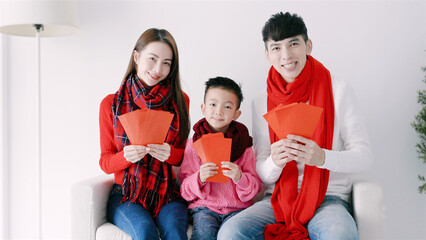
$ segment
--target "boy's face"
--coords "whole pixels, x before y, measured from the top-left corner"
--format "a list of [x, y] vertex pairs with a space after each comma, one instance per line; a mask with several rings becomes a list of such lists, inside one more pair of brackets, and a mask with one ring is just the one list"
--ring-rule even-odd
[[277, 70], [287, 83], [293, 82], [296, 78], [302, 71], [304, 68], [306, 63], [307, 57], [312, 51], [312, 44], [311, 40], [307, 40], [306, 44], [301, 34], [293, 37], [288, 38], [278, 41], [268, 40], [266, 44], [267, 48], [265, 52], [268, 62]]
[[226, 133], [231, 122], [239, 117], [241, 113], [241, 111], [237, 109], [239, 101], [237, 96], [231, 91], [224, 89], [220, 87], [212, 87], [207, 90], [204, 102], [201, 106], [202, 112], [211, 128], [216, 132]]

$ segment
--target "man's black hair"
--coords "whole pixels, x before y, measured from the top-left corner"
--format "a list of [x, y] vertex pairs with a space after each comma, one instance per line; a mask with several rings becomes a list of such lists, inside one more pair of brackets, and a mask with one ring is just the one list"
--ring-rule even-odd
[[279, 41], [291, 37], [293, 37], [301, 34], [305, 42], [308, 40], [308, 36], [307, 29], [304, 22], [302, 17], [301, 17], [296, 14], [291, 14], [288, 12], [284, 13], [280, 12], [273, 15], [265, 24], [262, 30], [262, 35], [265, 46], [267, 50], [266, 44], [268, 40]]
[[243, 101], [243, 96], [241, 88], [241, 86], [231, 79], [226, 77], [221, 77], [219, 76], [214, 78], [210, 78], [205, 84], [206, 86], [205, 90], [204, 99], [204, 101], [208, 90], [211, 88], [219, 87], [232, 92], [237, 96], [238, 100], [239, 100], [237, 109], [239, 109], [242, 101]]

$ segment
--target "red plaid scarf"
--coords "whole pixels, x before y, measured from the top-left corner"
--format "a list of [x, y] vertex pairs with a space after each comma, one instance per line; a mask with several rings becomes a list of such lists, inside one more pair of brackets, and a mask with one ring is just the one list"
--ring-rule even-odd
[[[118, 116], [142, 108], [154, 109], [167, 111], [175, 114], [168, 132], [165, 142], [176, 147], [182, 145], [182, 140], [179, 136], [179, 122], [178, 109], [171, 95], [169, 79], [165, 79], [151, 89], [146, 88], [136, 74], [131, 74], [122, 84], [120, 88], [115, 94], [112, 107], [113, 115], [114, 135], [117, 148], [120, 152], [125, 146], [130, 144], [129, 140], [121, 124], [118, 119]], [[147, 154], [145, 157], [125, 170], [125, 174], [123, 182], [123, 202], [128, 200], [142, 204], [155, 218], [157, 216], [162, 207], [170, 201], [180, 199], [179, 189], [175, 182], [171, 165], [160, 161]]]
[[[248, 130], [246, 126], [236, 121], [232, 121], [229, 126], [227, 131], [224, 135], [225, 138], [232, 138], [231, 157], [231, 162], [238, 160], [243, 154], [247, 148], [252, 146], [253, 144], [252, 138], [249, 134]], [[202, 135], [210, 133], [215, 133], [210, 127], [205, 118], [203, 118], [195, 124], [193, 128], [194, 132], [193, 141], [194, 142], [199, 139]]]
[[[305, 227], [308, 222], [313, 216], [316, 210], [322, 202], [325, 196], [327, 190], [329, 175], [329, 171], [325, 169], [321, 169], [313, 166], [305, 165], [304, 172], [304, 177], [298, 194], [298, 169], [295, 161], [291, 161], [286, 164], [272, 194], [271, 201], [277, 223], [271, 225], [267, 225], [265, 229], [265, 239], [309, 239], [309, 234]], [[323, 65], [312, 57], [308, 55], [306, 64], [303, 70], [294, 82], [287, 84], [278, 72], [272, 66], [270, 70], [267, 81], [268, 101], [268, 111], [281, 103], [285, 105], [296, 102], [307, 102], [311, 105], [322, 107], [325, 110], [323, 114], [312, 138], [321, 148], [332, 149], [334, 122], [334, 106], [330, 73]], [[279, 140], [275, 133], [269, 127], [270, 139], [271, 143], [275, 142]]]

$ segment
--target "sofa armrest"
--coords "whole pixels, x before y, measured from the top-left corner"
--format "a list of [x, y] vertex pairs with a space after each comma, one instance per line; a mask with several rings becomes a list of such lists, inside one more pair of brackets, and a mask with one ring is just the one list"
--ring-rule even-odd
[[113, 175], [103, 175], [81, 181], [73, 185], [71, 194], [72, 224], [72, 235], [73, 239], [85, 239], [95, 240], [96, 230], [107, 221], [106, 214], [107, 203], [109, 195], [113, 182]]
[[385, 217], [385, 207], [383, 191], [382, 187], [376, 183], [369, 181], [359, 181], [353, 183], [353, 204], [354, 216], [358, 226], [359, 238], [362, 239], [384, 239]]

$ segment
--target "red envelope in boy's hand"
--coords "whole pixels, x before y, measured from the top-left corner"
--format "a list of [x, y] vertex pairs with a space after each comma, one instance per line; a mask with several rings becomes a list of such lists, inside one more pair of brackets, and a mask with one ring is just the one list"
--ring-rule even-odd
[[132, 145], [162, 144], [164, 141], [167, 134], [174, 115], [170, 112], [159, 110], [144, 109], [140, 109], [118, 116], [118, 117]]
[[223, 161], [230, 161], [232, 142], [232, 138], [224, 138], [223, 133], [215, 133], [209, 134], [204, 135], [199, 139], [193, 143], [193, 147], [199, 156], [203, 163], [210, 162], [215, 163], [218, 167], [218, 173], [211, 177], [207, 178], [207, 182], [218, 182], [225, 183], [228, 181], [228, 177], [224, 176], [222, 172], [221, 163]]
[[321, 107], [314, 106], [303, 103], [294, 103], [284, 106], [281, 104], [276, 107], [264, 115], [264, 117], [267, 121], [269, 125], [281, 140], [282, 139], [286, 138], [288, 134], [299, 135], [311, 139], [313, 135], [319, 120], [323, 111]]

